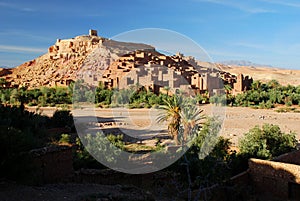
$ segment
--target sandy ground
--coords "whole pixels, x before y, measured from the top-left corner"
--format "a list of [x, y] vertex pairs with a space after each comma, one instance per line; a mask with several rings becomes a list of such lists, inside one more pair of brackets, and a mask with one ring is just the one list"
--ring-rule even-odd
[[[239, 139], [247, 132], [256, 125], [262, 125], [266, 123], [277, 125], [281, 128], [282, 131], [287, 133], [294, 132], [297, 134], [297, 139], [300, 139], [300, 113], [289, 112], [287, 113], [279, 113], [275, 111], [277, 109], [255, 109], [244, 107], [234, 107], [214, 108], [210, 105], [206, 105], [201, 107], [206, 115], [219, 115], [224, 116], [223, 128], [220, 134], [226, 138], [230, 138], [234, 145], [237, 145]], [[133, 137], [146, 138], [151, 138], [157, 135], [163, 135], [167, 133], [167, 124], [157, 123], [156, 119], [159, 114], [159, 111], [152, 109], [121, 109], [117, 108], [113, 109], [105, 109], [97, 108], [94, 112], [93, 109], [79, 109], [76, 115], [78, 117], [85, 117], [90, 116], [97, 117], [98, 122], [102, 122], [106, 125], [103, 125], [102, 129], [108, 132], [113, 132], [118, 129]], [[54, 108], [40, 108], [40, 113], [51, 116], [55, 110]], [[36, 108], [29, 108], [33, 112]], [[117, 122], [112, 124], [111, 122]]]
[[270, 67], [260, 67], [240, 66], [226, 66], [222, 65], [221, 67], [220, 65], [220, 69], [224, 71], [229, 72], [236, 75], [240, 73], [251, 76], [254, 80], [260, 80], [264, 82], [267, 82], [273, 79], [277, 80], [277, 81], [283, 85], [287, 85], [289, 84], [298, 86], [299, 84], [300, 86], [300, 70], [295, 70], [285, 69]]
[[238, 107], [226, 107], [226, 117], [224, 121], [223, 131], [221, 135], [226, 136], [224, 137], [230, 138], [233, 143], [237, 144], [239, 138], [251, 128], [252, 128], [256, 125], [262, 125], [266, 123], [271, 124], [278, 125], [282, 131], [286, 133], [295, 132], [297, 136], [297, 139], [300, 139], [300, 113], [295, 113], [291, 112], [287, 113], [279, 113], [275, 111], [275, 109], [270, 110], [264, 109], [257, 109]]

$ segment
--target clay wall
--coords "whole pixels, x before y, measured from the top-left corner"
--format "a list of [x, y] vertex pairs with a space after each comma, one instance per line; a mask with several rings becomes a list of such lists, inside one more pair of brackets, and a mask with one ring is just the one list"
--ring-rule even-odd
[[35, 149], [30, 152], [33, 158], [33, 164], [36, 169], [35, 176], [40, 182], [45, 183], [58, 182], [68, 180], [73, 174], [73, 161], [72, 148], [67, 146], [59, 146], [57, 147], [46, 147], [39, 149]]
[[[291, 164], [279, 162], [271, 161], [256, 159], [249, 159], [249, 170], [250, 178], [256, 193], [267, 193], [282, 199], [286, 200], [291, 198], [293, 192], [296, 188], [300, 186], [300, 166], [298, 165]], [[295, 187], [290, 187], [294, 185]]]

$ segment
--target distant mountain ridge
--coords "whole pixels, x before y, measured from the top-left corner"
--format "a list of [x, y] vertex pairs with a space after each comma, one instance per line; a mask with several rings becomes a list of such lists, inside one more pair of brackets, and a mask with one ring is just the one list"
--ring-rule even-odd
[[272, 67], [274, 66], [263, 64], [253, 63], [253, 62], [245, 60], [227, 60], [229, 61], [224, 61], [218, 62], [225, 65], [238, 66], [242, 66], [257, 67]]

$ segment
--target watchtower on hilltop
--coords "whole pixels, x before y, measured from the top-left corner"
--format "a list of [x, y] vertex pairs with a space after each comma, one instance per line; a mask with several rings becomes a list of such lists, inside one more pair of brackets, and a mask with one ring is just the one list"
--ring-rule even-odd
[[89, 32], [89, 36], [98, 36], [97, 30], [90, 29]]

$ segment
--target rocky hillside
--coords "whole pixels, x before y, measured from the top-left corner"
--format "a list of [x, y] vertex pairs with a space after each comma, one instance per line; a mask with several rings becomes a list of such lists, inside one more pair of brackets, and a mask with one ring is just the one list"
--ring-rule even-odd
[[72, 81], [77, 80], [79, 71], [86, 73], [90, 70], [95, 72], [107, 67], [111, 61], [115, 60], [118, 56], [137, 49], [144, 50], [154, 49], [153, 47], [145, 44], [126, 43], [114, 41], [95, 35], [90, 34], [76, 37], [71, 39], [57, 39], [57, 42], [49, 48], [47, 53], [33, 60], [27, 62], [13, 69], [0, 69], [0, 76], [5, 78], [11, 86], [26, 86], [30, 88], [45, 86], [65, 86]]
[[2, 68], [0, 68], [0, 77], [3, 77], [8, 75], [12, 73], [12, 69]]

